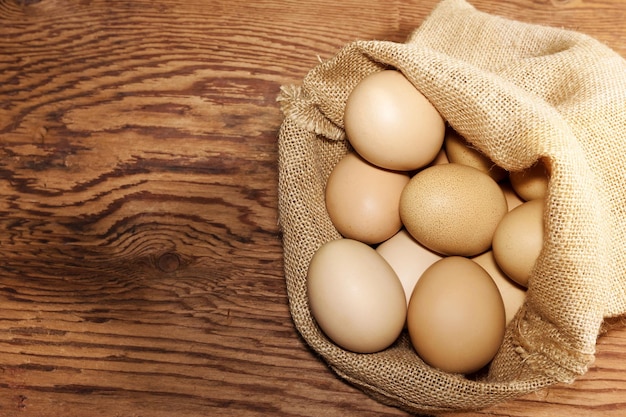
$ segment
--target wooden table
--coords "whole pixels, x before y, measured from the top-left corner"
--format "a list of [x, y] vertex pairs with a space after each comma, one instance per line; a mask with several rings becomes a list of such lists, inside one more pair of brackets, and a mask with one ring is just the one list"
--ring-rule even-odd
[[[357, 38], [403, 41], [436, 4], [436, 0], [360, 1], [313, 0], [309, 1], [126, 1], [0, 0], [0, 355], [0, 416], [110, 416], [403, 416], [404, 412], [382, 405], [336, 378], [300, 339], [290, 319], [283, 274], [281, 241], [277, 221], [277, 134], [282, 117], [275, 100], [281, 85], [299, 82], [319, 60], [331, 57], [342, 45]], [[626, 331], [614, 330], [599, 339], [595, 366], [572, 385], [562, 385], [468, 416], [623, 416], [626, 412]], [[600, 39], [626, 57], [626, 2], [619, 0], [474, 0], [479, 9], [515, 19], [579, 30]]]

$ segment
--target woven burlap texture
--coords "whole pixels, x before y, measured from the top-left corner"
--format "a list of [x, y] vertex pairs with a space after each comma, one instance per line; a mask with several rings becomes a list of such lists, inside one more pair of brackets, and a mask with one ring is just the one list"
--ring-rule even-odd
[[[283, 237], [285, 274], [291, 313], [296, 327], [304, 339], [337, 374], [380, 401], [416, 413], [480, 409], [559, 382], [570, 382], [587, 371], [594, 358], [596, 342], [606, 319], [626, 314], [626, 89], [626, 60], [593, 38], [577, 32], [525, 23], [485, 13], [462, 0], [443, 0], [405, 42], [355, 41], [340, 49], [334, 57], [311, 69], [299, 86], [284, 86], [278, 98], [285, 116], [279, 135], [279, 219]], [[349, 93], [367, 74], [389, 68], [399, 69], [431, 102], [450, 125], [497, 164], [511, 171], [521, 170], [542, 159], [551, 171], [545, 206], [545, 243], [531, 277], [525, 304], [508, 327], [502, 347], [484, 377], [478, 379], [444, 373], [426, 366], [412, 349], [405, 334], [393, 347], [376, 354], [356, 354], [340, 349], [325, 337], [311, 316], [306, 295], [306, 276], [309, 261], [321, 244], [339, 237], [324, 208], [324, 186], [331, 169], [350, 148], [343, 131], [343, 111]]]

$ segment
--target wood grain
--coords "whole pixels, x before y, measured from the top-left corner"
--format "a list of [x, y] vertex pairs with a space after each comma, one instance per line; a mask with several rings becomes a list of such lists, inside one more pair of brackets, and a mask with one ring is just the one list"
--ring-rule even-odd
[[[402, 411], [379, 404], [337, 378], [301, 341], [290, 320], [282, 270], [282, 251], [277, 218], [277, 131], [282, 118], [275, 100], [281, 85], [299, 82], [319, 60], [331, 57], [344, 44], [357, 38], [403, 41], [436, 4], [436, 0], [372, 1], [365, 7], [358, 1], [147, 1], [0, 0], [0, 416], [69, 416], [402, 416]], [[468, 416], [622, 416], [626, 410], [626, 331], [619, 327], [600, 339], [595, 367], [571, 386], [559, 386]], [[598, 38], [626, 57], [626, 8], [621, 0], [516, 0], [508, 2], [476, 0], [477, 8], [520, 20], [580, 30]]]

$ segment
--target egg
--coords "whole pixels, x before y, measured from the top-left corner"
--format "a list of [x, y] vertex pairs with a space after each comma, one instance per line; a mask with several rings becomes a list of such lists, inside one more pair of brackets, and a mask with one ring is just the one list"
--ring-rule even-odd
[[442, 148], [430, 164], [431, 165], [446, 164], [450, 162], [447, 156], [444, 148]]
[[489, 363], [496, 354], [503, 339], [505, 328], [505, 309], [498, 288], [487, 272], [476, 263], [469, 259], [457, 256], [451, 256], [439, 260], [426, 270], [415, 286], [408, 308], [407, 317], [407, 325], [411, 343], [420, 357], [428, 364], [446, 372], [465, 374], [477, 371]]
[[405, 293], [407, 305], [415, 285], [422, 274], [430, 265], [442, 258], [442, 256], [426, 248], [418, 242], [403, 228], [395, 235], [378, 246], [376, 250], [390, 265], [393, 268], [401, 282]]
[[445, 135], [444, 144], [446, 154], [450, 162], [464, 164], [475, 168], [491, 176], [494, 180], [498, 182], [506, 178], [508, 174], [506, 170], [498, 166], [488, 157], [476, 148], [471, 146], [466, 140], [453, 129], [448, 128]]
[[544, 237], [544, 227], [543, 223], [544, 199], [535, 199], [524, 203], [515, 208], [505, 215], [496, 229], [493, 238], [493, 252], [495, 260], [505, 274], [520, 285], [527, 287], [530, 275], [542, 248]]
[[471, 259], [482, 267], [491, 277], [497, 286], [504, 304], [505, 310], [506, 324], [510, 322], [523, 304], [526, 297], [526, 289], [513, 281], [505, 274], [497, 264], [493, 255], [493, 251], [486, 252]]
[[325, 191], [325, 205], [331, 221], [339, 233], [344, 237], [361, 241], [370, 244], [376, 244], [388, 239], [400, 230], [402, 225], [399, 213], [399, 202], [401, 193], [410, 178], [407, 173], [391, 171], [379, 168], [366, 161], [357, 154], [353, 152], [348, 154], [339, 161], [333, 169], [327, 181]]
[[398, 337], [405, 325], [407, 308], [402, 285], [391, 266], [369, 245], [350, 239], [345, 238], [327, 242], [316, 251], [309, 264], [307, 275], [307, 294], [312, 315], [323, 332], [336, 344], [347, 350], [360, 353], [373, 353], [384, 349], [391, 345]]
[[544, 197], [547, 192], [549, 179], [549, 172], [544, 162], [539, 161], [532, 166], [524, 170], [511, 172], [510, 175], [509, 174], [512, 187], [519, 196], [525, 201], [529, 201], [535, 199], [540, 199]]
[[405, 227], [416, 240], [428, 248], [443, 255], [452, 255], [473, 256], [483, 252], [490, 248], [495, 228], [508, 210], [506, 199], [501, 188], [490, 176], [472, 167], [455, 163], [429, 166], [415, 174], [404, 188], [400, 198], [400, 217]]
[[499, 184], [504, 194], [507, 201], [507, 206], [509, 211], [518, 206], [524, 203], [524, 202], [514, 190], [511, 185], [510, 181], [503, 181], [499, 183]]
[[373, 164], [387, 169], [409, 171], [426, 166], [436, 157], [443, 144], [445, 125], [444, 120], [436, 109], [405, 77], [401, 72], [394, 70], [385, 70], [371, 74], [358, 83], [348, 96], [344, 112], [344, 126], [347, 137], [354, 150], [365, 159]]

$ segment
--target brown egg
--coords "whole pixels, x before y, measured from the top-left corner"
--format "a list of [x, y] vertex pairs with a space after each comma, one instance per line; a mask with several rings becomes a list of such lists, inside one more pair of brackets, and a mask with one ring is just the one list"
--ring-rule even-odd
[[549, 174], [545, 164], [539, 160], [536, 164], [524, 170], [520, 171], [510, 172], [510, 178], [511, 184], [516, 193], [525, 201], [544, 198], [547, 191], [549, 179]]
[[507, 201], [508, 210], [510, 211], [524, 202], [513, 189], [511, 185], [510, 181], [503, 181], [499, 183], [499, 184], [504, 194]]
[[354, 352], [369, 353], [380, 351], [392, 344], [403, 330], [406, 319], [406, 306], [403, 288], [391, 266], [371, 247], [363, 243], [349, 239], [339, 239], [324, 244], [316, 251], [309, 265], [307, 279], [307, 293], [312, 315], [324, 333], [339, 346]]
[[403, 286], [405, 292], [407, 304], [411, 296], [414, 286], [424, 271], [435, 262], [442, 258], [440, 255], [426, 248], [415, 240], [405, 229], [401, 229], [396, 235], [379, 245], [376, 250], [390, 265], [395, 271]]
[[343, 237], [355, 239], [370, 244], [379, 243], [388, 239], [400, 230], [402, 225], [399, 214], [399, 202], [402, 191], [410, 179], [407, 173], [381, 169], [367, 162], [355, 153], [350, 153], [340, 160], [331, 173], [327, 181], [325, 193], [326, 208], [330, 218], [337, 230]]
[[373, 164], [387, 169], [409, 171], [425, 166], [435, 158], [442, 146], [445, 128], [445, 123], [441, 116], [428, 100], [407, 80], [401, 72], [393, 70], [386, 70], [370, 74], [358, 84], [349, 95], [344, 112], [344, 126], [349, 141], [357, 153]]
[[526, 295], [526, 289], [513, 281], [503, 272], [497, 264], [493, 255], [493, 251], [488, 251], [478, 256], [471, 259], [487, 271], [499, 289], [504, 305], [507, 325], [511, 321], [524, 302]]
[[496, 229], [493, 238], [493, 252], [495, 260], [504, 273], [518, 284], [527, 288], [529, 277], [543, 246], [544, 227], [543, 223], [544, 203], [543, 198], [526, 202], [515, 208], [505, 215]]
[[475, 168], [491, 176], [494, 180], [498, 182], [506, 178], [508, 174], [506, 170], [498, 166], [488, 157], [480, 151], [472, 146], [461, 136], [454, 130], [450, 128], [446, 131], [444, 142], [446, 153], [450, 162], [467, 165]]
[[505, 309], [498, 288], [487, 272], [475, 262], [463, 257], [451, 256], [438, 261], [426, 270], [415, 286], [408, 308], [407, 325], [411, 342], [417, 353], [424, 361], [432, 366], [447, 372], [466, 374], [479, 370], [493, 359], [503, 339], [505, 328]]
[[402, 192], [400, 200], [400, 216], [405, 227], [417, 241], [433, 251], [446, 255], [473, 256], [490, 249], [493, 234], [497, 225], [508, 210], [506, 200], [500, 186], [488, 175], [474, 168], [460, 164], [451, 163], [428, 167], [413, 176]]

